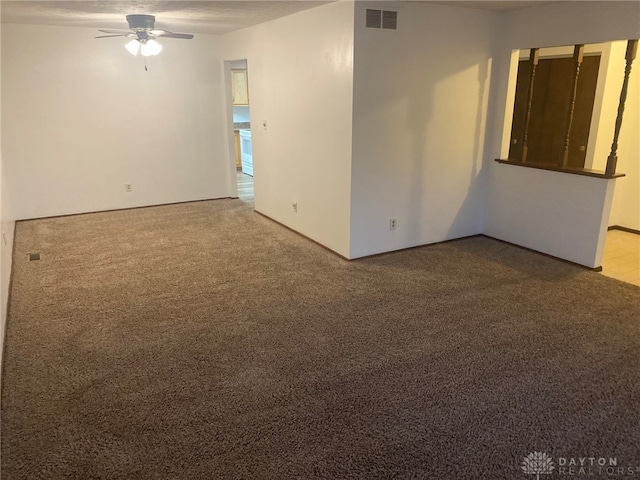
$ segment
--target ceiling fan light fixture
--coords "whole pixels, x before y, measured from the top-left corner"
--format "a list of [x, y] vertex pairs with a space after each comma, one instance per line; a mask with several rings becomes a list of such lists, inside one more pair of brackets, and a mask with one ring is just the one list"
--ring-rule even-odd
[[190, 39], [194, 38], [194, 34], [182, 33], [176, 33], [165, 30], [158, 29], [154, 29], [155, 23], [155, 17], [152, 15], [126, 15], [129, 30], [113, 29], [99, 29], [97, 30], [108, 35], [99, 35], [94, 38], [124, 37], [131, 39], [124, 46], [128, 52], [135, 56], [139, 53], [145, 57], [158, 55], [163, 49], [163, 46], [155, 40], [160, 37], [178, 39]]
[[128, 52], [135, 56], [136, 56], [141, 47], [140, 42], [136, 39], [134, 39], [125, 44], [125, 48], [126, 48]]
[[151, 56], [159, 54], [162, 50], [162, 45], [153, 39], [150, 39], [145, 42], [141, 44], [140, 53], [144, 56]]

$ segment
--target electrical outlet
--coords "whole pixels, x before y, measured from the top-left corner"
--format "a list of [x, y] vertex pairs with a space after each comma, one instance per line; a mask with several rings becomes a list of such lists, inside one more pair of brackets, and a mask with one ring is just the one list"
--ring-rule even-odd
[[130, 192], [132, 192], [132, 184], [128, 183], [126, 184], [125, 185], [125, 191], [129, 193]]
[[298, 209], [297, 201], [293, 201], [292, 204], [293, 212], [296, 213], [297, 213]]
[[395, 218], [391, 218], [389, 221], [389, 230], [395, 230], [396, 228], [396, 224], [397, 222]]

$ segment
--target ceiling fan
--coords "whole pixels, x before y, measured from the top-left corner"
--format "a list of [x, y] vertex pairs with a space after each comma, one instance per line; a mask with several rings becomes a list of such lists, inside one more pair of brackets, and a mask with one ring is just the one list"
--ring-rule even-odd
[[155, 40], [160, 37], [183, 39], [191, 39], [195, 36], [193, 34], [175, 33], [164, 30], [154, 29], [155, 21], [155, 16], [143, 14], [134, 14], [125, 16], [131, 30], [106, 29], [97, 29], [101, 32], [109, 34], [94, 37], [96, 38], [125, 37], [133, 39], [124, 46], [133, 55], [137, 55], [138, 51], [144, 56], [157, 55], [162, 49], [162, 45]]

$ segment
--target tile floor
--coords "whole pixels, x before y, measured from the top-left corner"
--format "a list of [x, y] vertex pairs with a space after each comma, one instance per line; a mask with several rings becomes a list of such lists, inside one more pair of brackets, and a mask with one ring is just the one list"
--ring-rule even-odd
[[640, 235], [619, 230], [610, 230], [607, 234], [602, 264], [603, 269], [601, 273], [606, 276], [612, 277], [635, 285], [640, 286]]
[[245, 174], [240, 170], [237, 171], [238, 189], [238, 198], [246, 202], [253, 204], [254, 198], [254, 188], [253, 177]]

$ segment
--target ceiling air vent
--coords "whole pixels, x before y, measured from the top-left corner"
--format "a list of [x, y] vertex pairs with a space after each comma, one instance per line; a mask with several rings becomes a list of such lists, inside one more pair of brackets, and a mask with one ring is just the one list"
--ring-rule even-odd
[[366, 9], [366, 28], [381, 28], [382, 20], [382, 11], [380, 10]]
[[382, 29], [397, 29], [397, 11], [383, 11], [382, 20]]
[[366, 9], [366, 27], [369, 28], [397, 29], [397, 11], [386, 11], [370, 9]]

